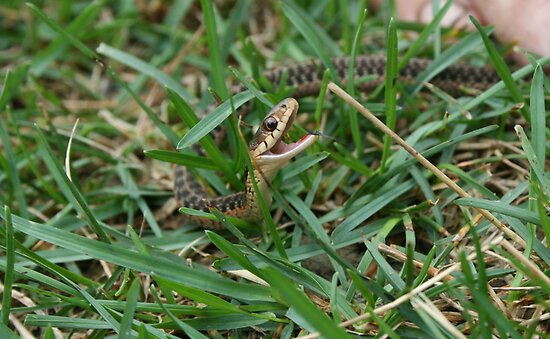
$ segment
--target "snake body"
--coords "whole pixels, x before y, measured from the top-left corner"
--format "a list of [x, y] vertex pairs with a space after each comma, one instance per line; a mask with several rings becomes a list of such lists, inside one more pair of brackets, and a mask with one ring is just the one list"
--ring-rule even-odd
[[[297, 142], [290, 144], [285, 143], [282, 139], [291, 127], [298, 111], [298, 102], [293, 98], [287, 98], [273, 107], [264, 120], [249, 144], [248, 150], [254, 169], [254, 176], [259, 191], [267, 203], [271, 202], [271, 194], [269, 183], [279, 168], [286, 165], [292, 158], [313, 144], [318, 135], [310, 133]], [[200, 185], [190, 177], [190, 172], [186, 171], [184, 167], [178, 166], [175, 171], [175, 194], [178, 201], [185, 207], [201, 210], [207, 212], [213, 207], [226, 215], [250, 221], [258, 220], [262, 216], [257, 196], [252, 181], [252, 176], [246, 174], [245, 191], [225, 196], [212, 198], [207, 197]], [[219, 222], [203, 218], [194, 218], [202, 227], [215, 228], [219, 226]]]
[[[283, 143], [282, 138], [291, 127], [298, 110], [298, 102], [293, 98], [288, 98], [278, 104], [267, 114], [250, 143], [248, 149], [254, 169], [254, 175], [260, 192], [267, 203], [271, 201], [269, 182], [278, 170], [284, 166], [295, 156], [313, 144], [317, 136], [313, 134], [306, 135], [298, 142], [291, 144]], [[177, 165], [175, 172], [175, 196], [180, 206], [207, 212], [214, 207], [226, 215], [250, 221], [256, 221], [262, 218], [251, 176], [246, 174], [245, 191], [221, 197], [210, 197], [185, 168]], [[324, 69], [319, 62], [307, 61], [269, 70], [264, 74], [266, 79], [276, 87], [286, 78], [286, 85], [296, 88], [291, 96], [298, 98], [318, 94], [322, 83]], [[465, 64], [450, 65], [434, 77], [430, 82], [441, 89], [451, 93], [457, 93], [463, 88], [468, 88], [482, 90], [497, 82], [499, 78], [495, 71], [488, 67], [477, 67]], [[386, 61], [384, 56], [365, 56], [356, 56], [354, 71], [355, 78], [369, 77], [368, 81], [358, 83], [358, 90], [370, 91], [384, 81]], [[412, 58], [399, 74], [398, 80], [405, 83], [413, 83], [418, 75], [430, 65], [431, 59]], [[333, 59], [334, 70], [344, 82], [348, 71], [350, 59], [346, 57]], [[198, 217], [191, 217], [193, 221], [206, 228], [216, 228], [220, 226], [220, 222]], [[233, 92], [238, 92], [244, 88], [235, 88]]]

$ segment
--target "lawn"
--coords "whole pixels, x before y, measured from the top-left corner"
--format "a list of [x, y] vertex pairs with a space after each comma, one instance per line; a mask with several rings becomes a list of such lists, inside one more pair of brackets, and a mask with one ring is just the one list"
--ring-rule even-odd
[[[366, 1], [246, 1], [77, 1], [4, 2], [0, 8], [0, 230], [1, 338], [208, 337], [270, 338], [371, 336], [376, 337], [550, 337], [550, 178], [548, 172], [548, 117], [545, 109], [550, 86], [542, 68], [550, 59], [530, 56], [531, 64], [521, 67], [510, 62], [511, 47], [492, 40], [490, 26], [471, 32], [454, 31], [437, 24], [449, 6], [442, 6], [432, 23], [425, 25], [394, 21], [391, 0], [380, 12], [365, 11]], [[245, 147], [271, 106], [294, 93], [295, 87], [268, 82], [269, 69], [314, 60], [322, 76], [320, 93], [299, 99], [299, 113], [286, 141], [298, 141], [308, 130], [319, 134], [318, 141], [284, 168], [270, 182], [274, 202], [262, 206], [262, 221], [248, 222], [227, 218], [216, 209], [205, 212], [179, 208], [173, 199], [174, 165], [182, 165], [218, 196], [243, 190], [244, 175], [254, 166]], [[389, 75], [364, 94], [360, 85], [378, 80], [373, 76], [341, 80], [331, 58], [381, 54], [389, 60], [383, 70]], [[491, 66], [502, 80], [484, 88], [459, 87], [452, 91], [436, 86], [437, 74], [456, 65]], [[396, 76], [415, 57], [434, 61], [411, 81]], [[224, 226], [206, 230], [185, 216], [197, 213]], [[224, 129], [222, 143], [215, 135]], [[343, 73], [353, 74], [353, 64]]]

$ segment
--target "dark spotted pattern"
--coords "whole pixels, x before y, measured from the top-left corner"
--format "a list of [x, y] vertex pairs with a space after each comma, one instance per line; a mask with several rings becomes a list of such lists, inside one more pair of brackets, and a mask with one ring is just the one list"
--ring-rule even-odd
[[[456, 64], [448, 67], [435, 76], [430, 82], [436, 86], [451, 93], [459, 93], [461, 88], [485, 89], [499, 80], [498, 76], [494, 70], [488, 67], [477, 67], [466, 64]], [[297, 63], [284, 67], [273, 69], [266, 72], [266, 79], [278, 86], [284, 72], [287, 72], [287, 85], [297, 87], [292, 96], [299, 97], [318, 94], [320, 88], [325, 67], [318, 60]], [[373, 89], [384, 79], [386, 62], [385, 56], [369, 55], [356, 56], [355, 65], [355, 77], [376, 76], [375, 80], [359, 85], [359, 89], [368, 91]], [[399, 81], [410, 83], [432, 62], [428, 59], [412, 58], [406, 66], [399, 73]], [[346, 80], [349, 63], [349, 57], [333, 58], [333, 62], [336, 71], [341, 80]]]

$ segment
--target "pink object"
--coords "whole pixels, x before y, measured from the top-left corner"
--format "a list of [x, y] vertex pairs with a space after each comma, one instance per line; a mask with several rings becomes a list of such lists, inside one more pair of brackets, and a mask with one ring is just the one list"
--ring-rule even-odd
[[[547, 32], [547, 25], [550, 21], [550, 1], [546, 0], [456, 0], [442, 21], [442, 25], [458, 28], [475, 29], [468, 17], [470, 15], [475, 16], [482, 25], [495, 25], [494, 36], [504, 43], [513, 43], [525, 50], [542, 55], [550, 55], [550, 36]], [[433, 19], [432, 0], [396, 0], [399, 20], [428, 23]], [[518, 62], [526, 63], [527, 59], [523, 53], [517, 52], [515, 56]], [[441, 1], [442, 7], [446, 1]], [[380, 0], [376, 1], [379, 6]]]

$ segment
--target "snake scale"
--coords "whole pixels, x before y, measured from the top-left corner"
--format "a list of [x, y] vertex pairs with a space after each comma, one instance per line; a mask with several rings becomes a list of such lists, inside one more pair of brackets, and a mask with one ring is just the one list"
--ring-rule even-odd
[[[287, 145], [282, 139], [291, 127], [298, 110], [297, 98], [318, 94], [321, 87], [324, 70], [318, 61], [308, 61], [268, 70], [264, 77], [275, 86], [279, 85], [282, 79], [286, 79], [286, 85], [295, 88], [291, 98], [286, 99], [274, 106], [264, 119], [250, 143], [248, 149], [254, 169], [254, 175], [260, 192], [267, 203], [271, 203], [270, 181], [279, 169], [283, 167], [294, 157], [306, 149], [315, 142], [317, 135], [307, 134], [297, 142]], [[179, 206], [205, 211], [215, 208], [227, 215], [250, 221], [261, 220], [261, 213], [250, 175], [245, 175], [245, 191], [221, 197], [209, 197], [201, 186], [184, 167], [177, 166], [175, 170], [174, 192]], [[457, 93], [462, 88], [485, 89], [499, 80], [498, 76], [494, 70], [488, 67], [477, 67], [466, 64], [456, 64], [448, 67], [436, 75], [430, 82], [439, 88], [451, 93]], [[361, 83], [357, 86], [360, 91], [370, 91], [384, 81], [386, 62], [385, 56], [362, 55], [356, 57], [354, 70], [356, 79], [368, 76], [370, 80]], [[398, 76], [398, 80], [405, 83], [413, 83], [418, 75], [428, 67], [432, 61], [428, 59], [413, 58], [403, 67]], [[333, 65], [340, 79], [345, 81], [348, 70], [350, 59], [346, 57], [333, 59]], [[192, 221], [206, 228], [218, 228], [221, 223], [200, 217], [191, 217]], [[241, 87], [231, 91], [235, 94], [245, 88]]]

